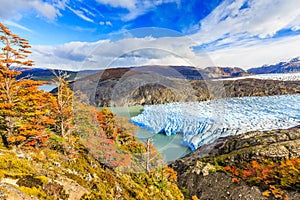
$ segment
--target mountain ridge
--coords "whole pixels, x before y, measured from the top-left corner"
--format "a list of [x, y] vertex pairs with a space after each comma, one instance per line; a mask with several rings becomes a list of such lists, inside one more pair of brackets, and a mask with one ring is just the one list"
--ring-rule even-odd
[[251, 68], [247, 70], [248, 73], [257, 74], [277, 73], [287, 73], [296, 72], [300, 72], [300, 57], [296, 57], [286, 62], [281, 62], [274, 64], [268, 65], [264, 65], [260, 67], [256, 68]]
[[[279, 73], [283, 73], [300, 72], [300, 57], [296, 57], [288, 61], [272, 64], [266, 64], [260, 67], [251, 68], [247, 70], [245, 70], [239, 67], [230, 67], [212, 66], [203, 68], [199, 68], [192, 66], [161, 65], [147, 65], [127, 67], [111, 68], [104, 69], [100, 70], [85, 70], [79, 71], [65, 70], [61, 70], [71, 75], [70, 79], [74, 79], [78, 76], [83, 77], [91, 75], [97, 73], [108, 74], [105, 72], [111, 73], [109, 77], [114, 78], [113, 75], [118, 75], [120, 70], [124, 72], [131, 71], [142, 73], [150, 72], [159, 74], [160, 75], [171, 78], [177, 78], [191, 80], [215, 79], [224, 78], [244, 77], [244, 76], [260, 74]], [[54, 77], [52, 70], [58, 71], [57, 69], [35, 68], [31, 68], [29, 69], [22, 69], [22, 77], [26, 76], [31, 75], [33, 79], [44, 80], [49, 80]]]

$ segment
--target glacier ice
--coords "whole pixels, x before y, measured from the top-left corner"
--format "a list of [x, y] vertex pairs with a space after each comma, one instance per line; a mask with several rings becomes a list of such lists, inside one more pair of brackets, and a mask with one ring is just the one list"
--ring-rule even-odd
[[213, 79], [213, 81], [218, 81], [223, 80], [221, 81], [228, 80], [238, 80], [250, 78], [256, 79], [269, 80], [287, 81], [299, 81], [300, 79], [300, 74], [299, 72], [296, 72], [292, 73], [278, 73], [260, 74], [248, 76], [236, 77], [231, 78], [227, 78]]
[[259, 97], [249, 97], [229, 98], [213, 100], [201, 102], [180, 102], [158, 105], [145, 106], [143, 111], [140, 115], [130, 118], [133, 123], [154, 133], [164, 133], [168, 136], [172, 134], [180, 133], [183, 134], [183, 139], [182, 144], [188, 146], [194, 151], [203, 144], [208, 144], [220, 137], [245, 133], [250, 131], [280, 129], [289, 128], [300, 124], [300, 95], [286, 95]]

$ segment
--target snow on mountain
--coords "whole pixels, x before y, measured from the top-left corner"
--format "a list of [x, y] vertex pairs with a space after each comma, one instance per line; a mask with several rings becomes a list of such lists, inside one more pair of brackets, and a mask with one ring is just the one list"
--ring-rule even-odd
[[253, 74], [259, 74], [278, 73], [287, 73], [296, 72], [300, 72], [300, 57], [297, 57], [285, 62], [280, 62], [276, 64], [269, 65], [265, 65], [261, 67], [248, 69], [247, 72]]
[[300, 73], [273, 73], [269, 74], [261, 74], [248, 76], [240, 77], [229, 78], [219, 79], [214, 79], [217, 80], [237, 80], [249, 78], [257, 79], [270, 80], [288, 81], [299, 81], [300, 79]]
[[181, 133], [184, 135], [182, 144], [188, 146], [193, 150], [197, 149], [203, 144], [208, 144], [220, 137], [245, 133], [250, 131], [280, 129], [289, 128], [300, 124], [300, 95], [282, 95], [280, 96], [229, 98], [200, 102], [172, 103], [167, 104], [146, 106], [141, 114], [130, 119], [133, 123], [154, 133], [164, 132], [167, 136], [172, 134]]

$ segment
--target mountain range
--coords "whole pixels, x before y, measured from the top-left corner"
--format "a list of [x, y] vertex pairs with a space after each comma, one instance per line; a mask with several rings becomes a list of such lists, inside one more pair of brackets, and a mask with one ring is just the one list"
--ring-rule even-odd
[[[117, 78], [121, 75], [129, 71], [135, 71], [139, 73], [148, 73], [146, 72], [156, 73], [162, 76], [170, 78], [175, 78], [191, 80], [216, 79], [221, 78], [228, 78], [241, 77], [251, 75], [260, 74], [279, 73], [283, 73], [300, 72], [300, 57], [297, 57], [285, 62], [280, 62], [276, 64], [264, 65], [260, 67], [256, 68], [251, 68], [247, 70], [237, 67], [223, 67], [215, 66], [203, 68], [198, 68], [191, 66], [165, 66], [155, 65], [141, 66], [125, 68], [122, 67], [118, 68], [113, 68], [102, 70], [86, 70], [78, 72], [76, 71], [66, 70], [64, 71], [70, 74], [70, 80], [74, 79], [79, 73], [81, 77], [88, 76], [96, 73], [100, 73], [107, 76], [109, 72], [109, 78]], [[51, 69], [34, 68], [32, 69], [22, 69], [22, 77], [31, 75], [32, 79], [41, 80], [50, 80], [54, 77]]]
[[254, 74], [259, 74], [278, 73], [287, 73], [296, 72], [300, 72], [300, 57], [296, 57], [287, 62], [280, 62], [276, 64], [270, 65], [265, 65], [261, 67], [257, 68], [252, 68], [246, 71], [249, 73]]

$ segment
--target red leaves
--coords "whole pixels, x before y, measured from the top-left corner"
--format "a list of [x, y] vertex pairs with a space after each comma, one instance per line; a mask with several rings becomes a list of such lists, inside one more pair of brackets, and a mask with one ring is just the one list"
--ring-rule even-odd
[[37, 144], [37, 141], [35, 140], [31, 141], [30, 141], [26, 143], [28, 146], [33, 146]]
[[105, 108], [99, 111], [97, 110], [93, 110], [96, 114], [96, 122], [98, 122], [97, 131], [95, 132], [84, 132], [89, 135], [85, 137], [88, 139], [83, 143], [89, 150], [99, 161], [104, 163], [108, 166], [115, 168], [116, 167], [127, 167], [131, 165], [132, 159], [132, 152], [136, 152], [141, 151], [142, 148], [146, 148], [142, 144], [137, 142], [135, 137], [131, 134], [127, 132], [127, 127], [121, 124], [115, 119], [115, 115], [109, 110]]
[[232, 179], [232, 183], [235, 183], [240, 184], [240, 180], [238, 178], [234, 177]]
[[252, 168], [248, 169], [245, 169], [242, 173], [242, 179], [245, 180], [250, 177], [256, 176], [256, 171]]
[[[300, 175], [300, 158], [293, 158], [291, 159], [286, 159], [279, 162], [275, 162], [265, 159], [267, 160], [258, 161], [254, 160], [249, 163], [244, 163], [244, 165], [239, 167], [235, 166], [227, 166], [223, 167], [223, 171], [229, 172], [233, 175], [232, 182], [237, 182], [240, 180], [237, 178], [241, 178], [245, 181], [254, 184], [264, 184], [270, 188], [264, 192], [264, 196], [268, 196], [272, 194], [275, 198], [283, 198], [283, 193], [282, 188], [288, 188], [296, 190], [299, 189], [300, 178], [299, 173]], [[288, 198], [287, 196], [284, 197]]]
[[229, 167], [231, 166], [225, 166], [225, 168], [224, 166], [222, 170], [225, 171], [229, 172], [236, 176], [239, 176], [239, 173], [238, 168], [234, 167], [236, 166]]

